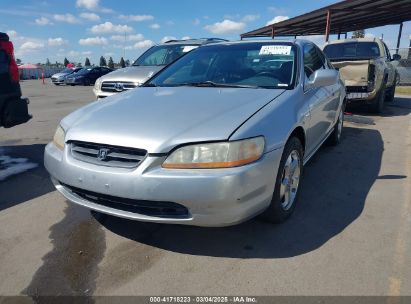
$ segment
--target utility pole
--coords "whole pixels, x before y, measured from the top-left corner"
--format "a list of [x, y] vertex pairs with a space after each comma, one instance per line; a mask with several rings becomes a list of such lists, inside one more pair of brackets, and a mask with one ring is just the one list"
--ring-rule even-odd
[[126, 44], [126, 32], [124, 32], [124, 39], [123, 54], [123, 58], [125, 58], [125, 54]]

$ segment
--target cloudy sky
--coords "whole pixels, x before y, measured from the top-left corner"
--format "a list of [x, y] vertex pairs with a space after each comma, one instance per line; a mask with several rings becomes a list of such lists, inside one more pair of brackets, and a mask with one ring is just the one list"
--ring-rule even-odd
[[[134, 60], [145, 50], [152, 45], [170, 39], [206, 37], [218, 37], [234, 40], [239, 39], [239, 34], [273, 22], [279, 21], [337, 2], [333, 0], [226, 0], [222, 1], [212, 0], [203, 1], [197, 0], [70, 0], [61, 1], [44, 0], [2, 0], [0, 8], [0, 32], [7, 32], [14, 43], [16, 56], [26, 62], [45, 62], [47, 57], [53, 62], [57, 61], [62, 62], [65, 56], [71, 61], [84, 63], [85, 58], [89, 57], [92, 63], [98, 63], [98, 58], [102, 55], [107, 57], [112, 56], [117, 63], [125, 52], [126, 59]], [[390, 48], [395, 48], [398, 26], [387, 26], [366, 31], [367, 35], [383, 36]], [[411, 33], [411, 22], [406, 22], [404, 27], [402, 47], [408, 46]], [[320, 45], [324, 43], [324, 36], [310, 38]]]

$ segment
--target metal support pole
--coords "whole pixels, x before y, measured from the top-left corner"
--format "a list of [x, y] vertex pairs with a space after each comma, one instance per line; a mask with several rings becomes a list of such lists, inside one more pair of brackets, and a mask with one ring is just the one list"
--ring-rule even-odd
[[397, 41], [396, 54], [398, 54], [399, 50], [401, 37], [402, 35], [403, 24], [401, 21], [399, 29], [398, 37]]
[[325, 39], [327, 43], [329, 40], [330, 31], [331, 21], [331, 11], [329, 10], [328, 9], [327, 14], [326, 28], [326, 32]]
[[345, 39], [347, 39], [348, 35], [347, 37], [347, 33], [345, 33]]
[[274, 25], [272, 25], [271, 32], [271, 38], [274, 39], [275, 33]]
[[338, 40], [340, 40], [340, 37], [341, 33], [339, 31], [338, 36]]

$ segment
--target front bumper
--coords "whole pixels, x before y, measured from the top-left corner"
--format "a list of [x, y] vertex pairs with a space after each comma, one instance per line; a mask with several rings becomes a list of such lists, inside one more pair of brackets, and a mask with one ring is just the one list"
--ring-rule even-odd
[[93, 88], [93, 92], [96, 97], [99, 98], [103, 98], [111, 96], [116, 94], [120, 92], [104, 92], [100, 89], [97, 89]]
[[[245, 166], [226, 169], [197, 169], [193, 170], [183, 169], [177, 170], [165, 169], [160, 166], [166, 157], [148, 156], [136, 169], [126, 169], [100, 166], [80, 161], [71, 157], [67, 145], [63, 153], [51, 142], [46, 146], [44, 160], [46, 168], [51, 175], [53, 182], [60, 193], [73, 203], [104, 213], [125, 218], [150, 222], [204, 226], [227, 226], [242, 222], [260, 213], [270, 204], [282, 151], [282, 148], [265, 154], [259, 161]], [[189, 209], [186, 217], [162, 217], [146, 215], [113, 208], [93, 202], [75, 194], [65, 185], [108, 196], [129, 199], [159, 202], [167, 201], [179, 204]]]
[[368, 92], [366, 86], [359, 87], [355, 87], [347, 86], [346, 89], [347, 91], [346, 98], [348, 102], [363, 103], [367, 103], [371, 102], [375, 99], [377, 92], [375, 89], [372, 91]]
[[65, 84], [65, 80], [64, 78], [58, 79], [60, 78], [51, 78], [52, 83], [57, 84]]

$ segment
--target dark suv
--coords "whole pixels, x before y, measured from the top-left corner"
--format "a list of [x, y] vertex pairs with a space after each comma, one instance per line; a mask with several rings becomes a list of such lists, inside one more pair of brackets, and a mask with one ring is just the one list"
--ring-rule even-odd
[[71, 74], [65, 78], [65, 84], [68, 85], [74, 86], [75, 85], [83, 85], [87, 86], [95, 83], [96, 79], [97, 79], [102, 76], [113, 71], [112, 69], [105, 67], [84, 67], [79, 71], [75, 73]]
[[31, 115], [28, 114], [28, 107], [29, 99], [21, 97], [21, 90], [19, 82], [19, 74], [17, 65], [14, 58], [14, 50], [12, 42], [10, 41], [8, 35], [0, 32], [0, 126], [7, 128], [24, 123], [31, 119]]

